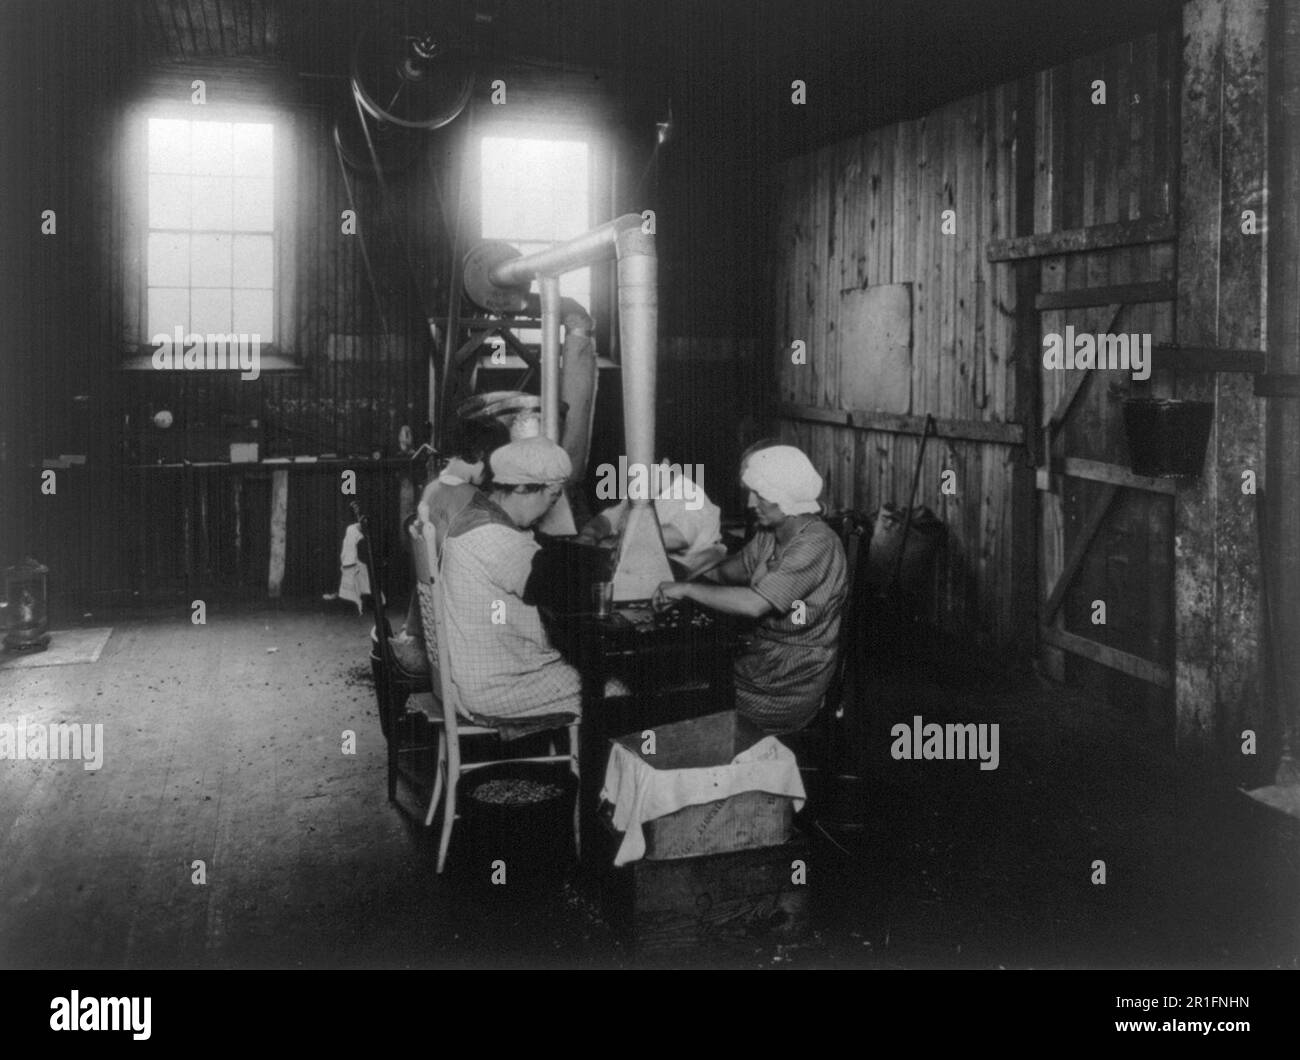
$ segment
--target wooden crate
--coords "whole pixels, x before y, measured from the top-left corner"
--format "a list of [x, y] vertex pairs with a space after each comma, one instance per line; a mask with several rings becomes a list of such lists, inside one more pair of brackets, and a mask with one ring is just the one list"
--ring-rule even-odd
[[798, 835], [786, 844], [705, 856], [655, 861], [643, 860], [609, 871], [605, 889], [605, 914], [612, 927], [631, 942], [638, 955], [666, 954], [704, 947], [750, 942], [793, 942], [805, 936], [808, 929], [809, 895], [807, 882], [794, 883], [798, 861], [804, 864], [803, 880], [808, 880], [808, 842]]
[[645, 859], [668, 860], [701, 856], [784, 844], [789, 840], [793, 824], [794, 802], [791, 798], [760, 791], [750, 791], [700, 805], [689, 806], [643, 825], [646, 844]]
[[[643, 824], [647, 860], [667, 860], [708, 855], [783, 844], [790, 839], [794, 810], [791, 798], [760, 791], [750, 791], [702, 804], [689, 806]], [[655, 727], [656, 749], [652, 756], [643, 753], [641, 731], [614, 740], [657, 770], [695, 769], [725, 765], [766, 736], [762, 730], [732, 710]]]

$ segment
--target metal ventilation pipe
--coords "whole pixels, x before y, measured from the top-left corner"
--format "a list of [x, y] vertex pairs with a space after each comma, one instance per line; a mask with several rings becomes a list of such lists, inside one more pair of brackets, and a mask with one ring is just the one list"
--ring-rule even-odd
[[563, 368], [560, 381], [562, 405], [569, 410], [560, 441], [570, 456], [573, 466], [573, 482], [585, 480], [594, 419], [598, 372], [595, 342], [592, 336], [594, 322], [585, 308], [572, 299], [562, 299], [561, 310], [564, 327], [564, 339], [561, 349]]
[[[642, 217], [629, 213], [582, 235], [539, 252], [497, 263], [487, 273], [490, 283], [500, 288], [517, 288], [540, 278], [543, 334], [542, 349], [542, 416], [545, 435], [559, 441], [559, 354], [560, 302], [557, 277], [573, 270], [615, 257], [617, 261], [623, 396], [627, 463], [648, 469], [654, 463], [657, 330], [657, 262], [653, 236], [642, 231]], [[614, 577], [614, 599], [622, 601], [650, 598], [659, 582], [673, 579], [652, 498], [633, 499], [619, 544]], [[619, 483], [626, 497], [626, 477]]]

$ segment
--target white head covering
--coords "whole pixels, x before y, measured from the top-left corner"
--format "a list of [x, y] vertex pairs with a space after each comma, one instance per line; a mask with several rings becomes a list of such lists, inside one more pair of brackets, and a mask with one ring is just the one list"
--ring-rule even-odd
[[526, 409], [515, 414], [508, 420], [510, 437], [512, 441], [516, 441], [539, 436], [541, 432], [541, 422], [540, 413], [535, 409]]
[[768, 501], [777, 504], [783, 513], [788, 516], [820, 512], [818, 499], [824, 482], [805, 454], [798, 448], [786, 445], [778, 445], [751, 453], [742, 475], [744, 485]]
[[490, 457], [493, 481], [505, 485], [550, 484], [567, 481], [572, 471], [571, 461], [566, 451], [557, 444], [542, 436], [536, 436], [512, 442], [495, 450]]

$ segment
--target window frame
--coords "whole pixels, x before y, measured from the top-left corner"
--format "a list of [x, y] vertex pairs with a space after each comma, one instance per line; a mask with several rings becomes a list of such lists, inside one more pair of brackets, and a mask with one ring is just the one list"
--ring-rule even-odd
[[[484, 216], [482, 196], [482, 143], [488, 138], [527, 139], [549, 141], [580, 141], [587, 147], [587, 226], [584, 232], [596, 227], [608, 193], [605, 161], [608, 150], [607, 137], [593, 123], [539, 118], [526, 121], [502, 119], [481, 122], [473, 131], [465, 161], [472, 169], [473, 178], [469, 183], [472, 190], [473, 229], [480, 240], [484, 239]], [[612, 266], [596, 262], [590, 266], [589, 304], [584, 307], [596, 319], [599, 331], [608, 326], [609, 314], [605, 312], [612, 287]], [[492, 237], [518, 246], [521, 241], [507, 237]], [[532, 349], [539, 347], [537, 342], [526, 342]]]
[[149, 236], [156, 231], [149, 226], [149, 123], [151, 119], [268, 124], [272, 126], [272, 224], [269, 234], [272, 240], [272, 316], [275, 339], [260, 345], [263, 367], [298, 367], [297, 363], [268, 364], [266, 358], [291, 358], [296, 345], [294, 333], [295, 264], [294, 255], [297, 201], [293, 196], [295, 125], [292, 114], [284, 108], [259, 103], [209, 104], [178, 103], [173, 100], [154, 100], [141, 101], [130, 113], [126, 207], [129, 217], [127, 276], [127, 346], [138, 358], [151, 357], [155, 349], [149, 327]]

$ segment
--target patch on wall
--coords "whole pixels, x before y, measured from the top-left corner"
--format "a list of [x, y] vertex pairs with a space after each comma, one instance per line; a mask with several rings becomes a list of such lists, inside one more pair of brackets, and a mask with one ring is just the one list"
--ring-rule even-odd
[[910, 282], [847, 289], [841, 292], [839, 319], [840, 397], [842, 408], [905, 414], [911, 412], [912, 294]]

